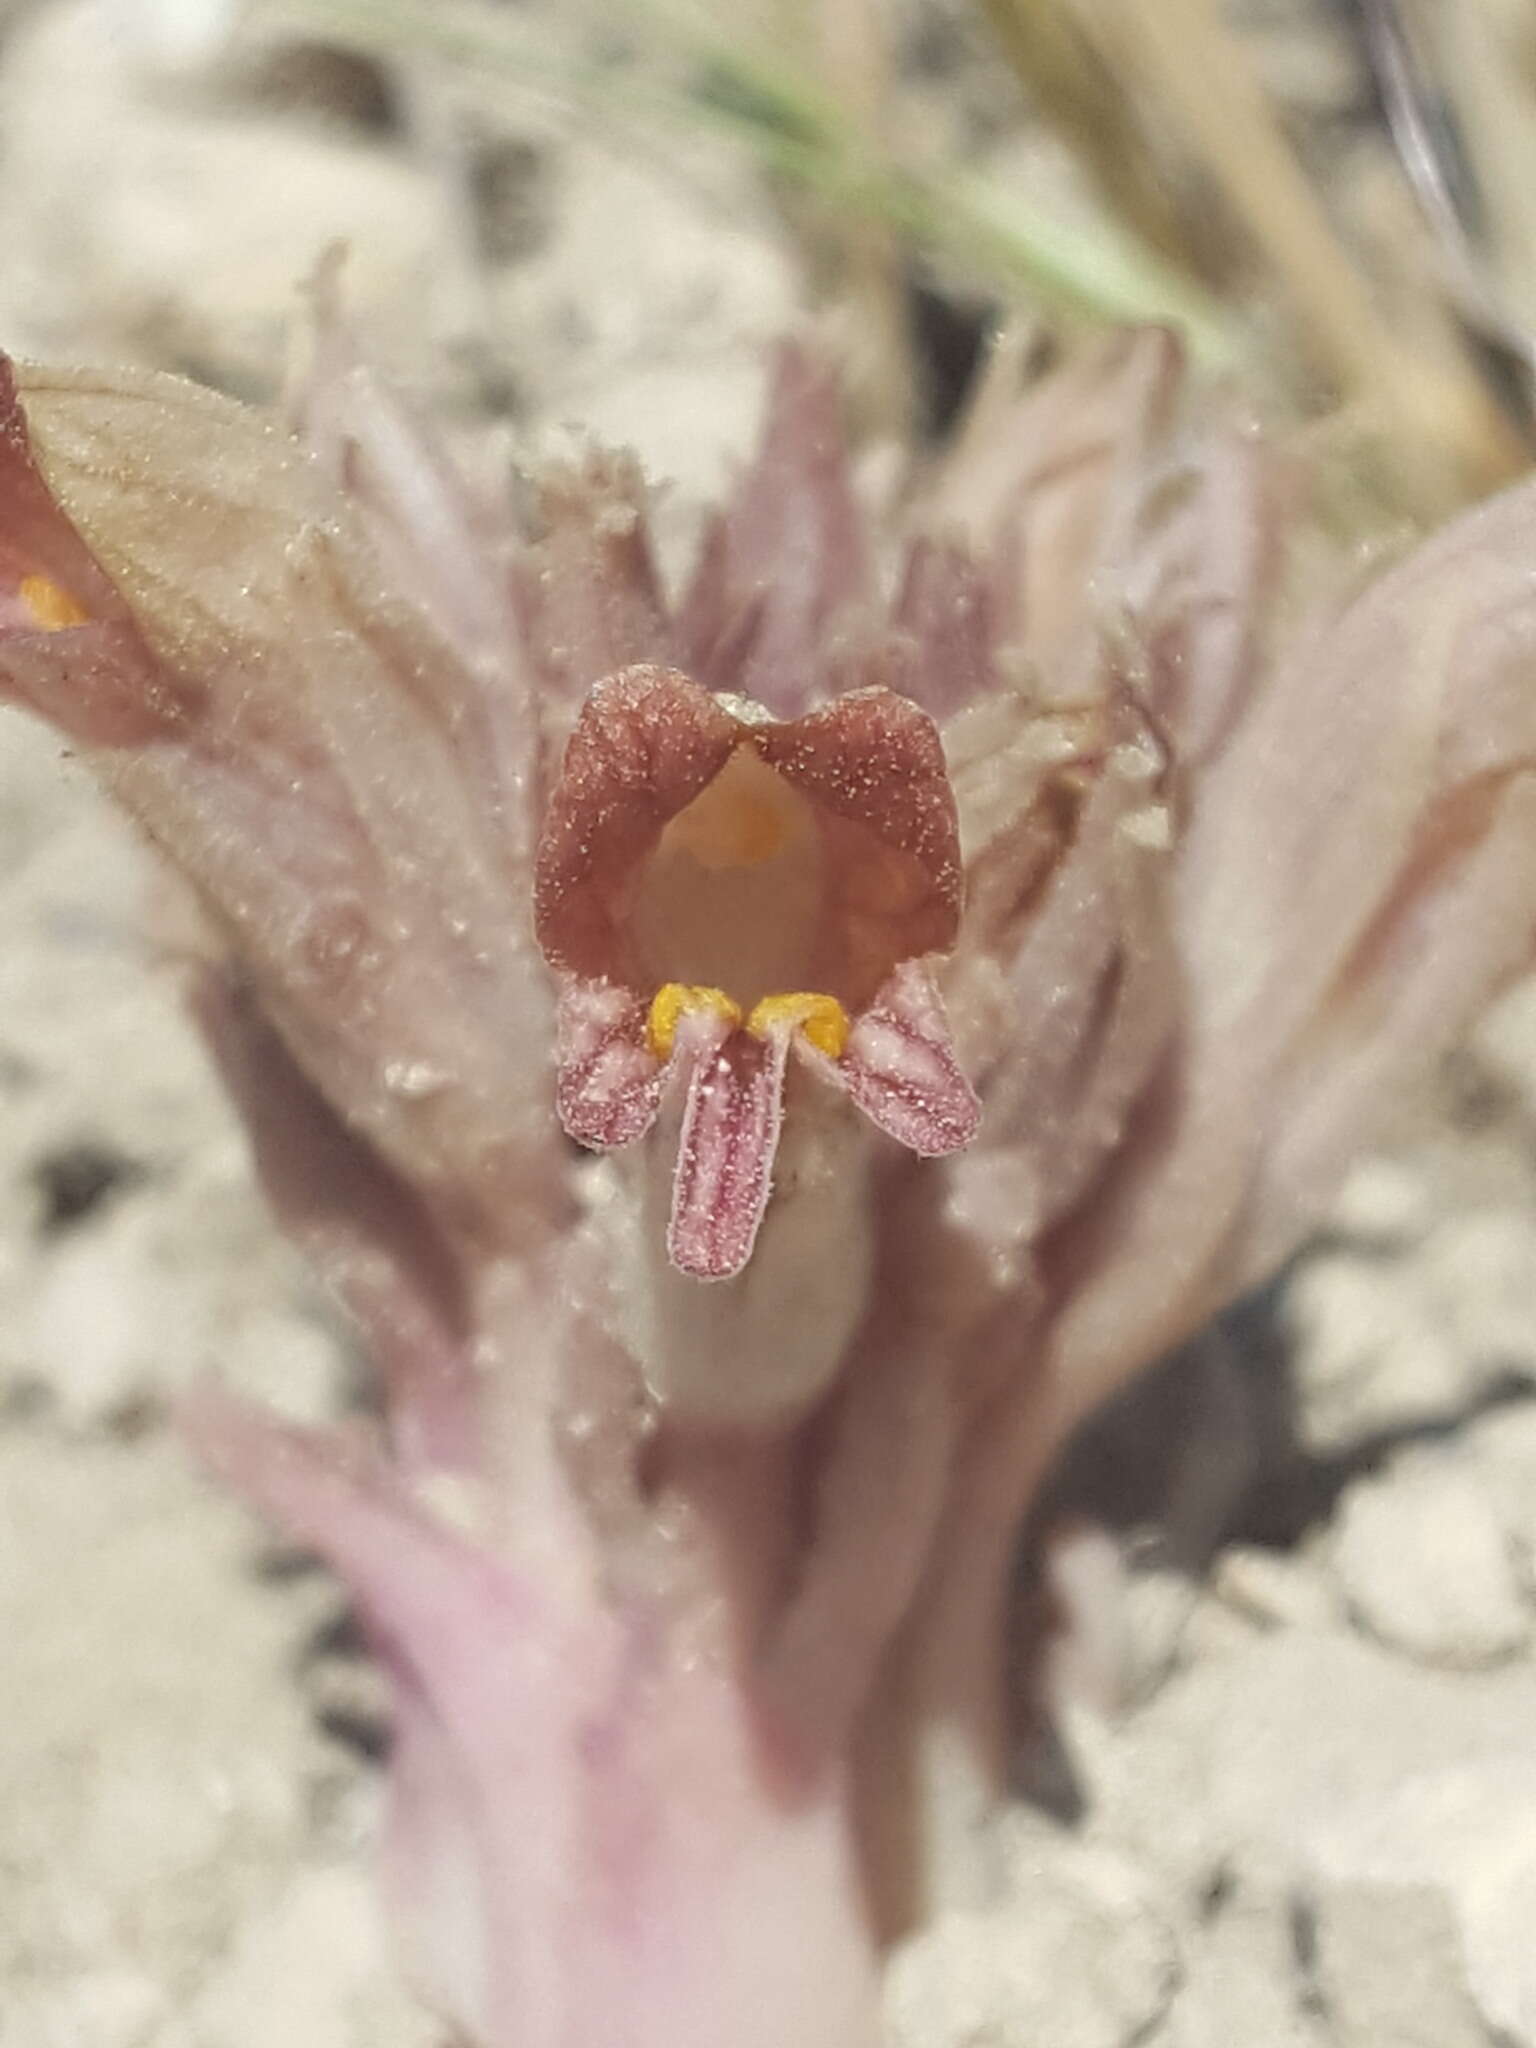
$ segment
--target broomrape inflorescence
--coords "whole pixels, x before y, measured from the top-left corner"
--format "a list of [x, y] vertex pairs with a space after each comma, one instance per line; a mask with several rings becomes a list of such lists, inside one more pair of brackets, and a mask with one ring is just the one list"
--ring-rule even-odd
[[359, 1602], [396, 1691], [388, 1881], [415, 1980], [477, 2042], [531, 2048], [876, 2041], [881, 1957], [906, 1929], [991, 1883], [987, 1821], [1002, 1787], [1006, 1581], [1021, 1516], [1053, 1452], [1084, 1413], [1286, 1253], [1382, 1104], [1531, 953], [1536, 887], [1536, 486], [1472, 512], [1349, 601], [1299, 619], [1284, 579], [1291, 484], [1240, 416], [1187, 401], [1174, 344], [1130, 335], [1023, 391], [1000, 359], [971, 431], [912, 491], [906, 538], [872, 535], [851, 489], [830, 379], [805, 350], [779, 352], [762, 440], [675, 602], [659, 586], [633, 465], [602, 454], [546, 477], [534, 536], [469, 490], [361, 362], [323, 290], [316, 358], [289, 425], [163, 377], [17, 371], [0, 397], [0, 680], [79, 748], [201, 897], [211, 933], [193, 995], [277, 1214], [356, 1314], [382, 1376], [385, 1440], [295, 1432], [210, 1392], [189, 1418], [207, 1458], [336, 1566]]

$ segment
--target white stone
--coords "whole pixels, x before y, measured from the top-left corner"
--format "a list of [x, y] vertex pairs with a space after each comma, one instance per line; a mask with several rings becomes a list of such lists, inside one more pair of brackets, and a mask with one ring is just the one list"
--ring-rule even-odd
[[1500, 1369], [1536, 1373], [1536, 1212], [1529, 1206], [1503, 1206], [1455, 1215], [1442, 1222], [1429, 1237], [1417, 1261], [1417, 1273], [1431, 1311], [1456, 1352], [1485, 1377]]
[[1531, 1829], [1528, 1812], [1519, 1836], [1502, 1862], [1487, 1857], [1466, 1889], [1464, 1912], [1468, 1977], [1482, 2013], [1503, 2038], [1527, 2048], [1536, 2044], [1536, 1878], [1536, 1830]]
[[[1298, 1631], [1255, 1636], [1245, 1650], [1177, 1676], [1127, 1727], [1116, 1753], [1097, 1758], [1095, 1826], [1163, 1876], [1173, 1893], [1194, 1900], [1221, 1871], [1261, 1872], [1271, 1885], [1293, 1887], [1325, 1907], [1333, 1885], [1424, 1886], [1448, 1901], [1465, 1963], [1466, 1980], [1483, 2020], [1526, 2048], [1536, 2043], [1536, 1947], [1529, 1936], [1536, 1908], [1536, 1669], [1528, 1658], [1481, 1671], [1456, 1672], [1417, 1665], [1342, 1632]], [[1366, 1989], [1378, 1964], [1352, 1963]], [[1398, 2048], [1390, 2034], [1369, 2048]]]
[[1051, 1611], [1056, 1620], [1044, 1653], [1043, 1692], [1058, 1714], [1083, 1709], [1102, 1717], [1114, 1714], [1130, 1696], [1133, 1676], [1127, 1612], [1127, 1576], [1120, 1544], [1113, 1533], [1095, 1522], [1075, 1521], [1050, 1532], [1043, 1547], [1042, 1568]]
[[200, 1976], [264, 1892], [301, 1860], [306, 1848], [308, 1787], [341, 1768], [309, 1723], [291, 1675], [317, 1581], [256, 1592], [247, 1568], [255, 1536], [243, 1516], [197, 1481], [181, 1448], [144, 1437], [130, 1446], [50, 1441], [36, 1429], [0, 1435], [0, 1638], [5, 1644], [0, 1781], [5, 1850], [0, 1856], [0, 1974], [7, 2035], [14, 2010], [38, 2014], [38, 2032], [18, 2032], [18, 2044], [55, 2038], [93, 2048], [140, 2048], [148, 2019]]
[[112, 1420], [146, 1402], [164, 1401], [204, 1374], [220, 1374], [297, 1421], [318, 1422], [337, 1411], [345, 1368], [337, 1336], [299, 1308], [302, 1282], [294, 1258], [275, 1236], [238, 1150], [229, 1158], [208, 1147], [149, 1185], [134, 1189], [41, 1248], [29, 1278], [18, 1281], [11, 1317], [16, 1355], [25, 1371], [48, 1387], [61, 1417], [76, 1428]]
[[1427, 1885], [1346, 1882], [1320, 1886], [1311, 1906], [1316, 1951], [1315, 1974], [1337, 2048], [1486, 2048], [1487, 2032], [1469, 1991], [1461, 1936], [1452, 1900], [1445, 1892]]
[[[125, 352], [197, 363], [209, 376], [237, 385], [270, 389], [280, 368], [300, 284], [326, 245], [341, 239], [350, 247], [349, 290], [367, 319], [398, 332], [423, 328], [422, 303], [442, 271], [443, 196], [427, 172], [400, 153], [266, 112], [214, 106], [144, 75], [143, 50], [116, 32], [124, 0], [69, 0], [33, 11], [11, 35], [0, 80], [0, 109], [11, 167], [7, 234], [0, 250], [0, 305], [9, 344], [34, 352], [122, 358]], [[9, 317], [12, 307], [25, 325], [18, 335]]]
[[1326, 1627], [1338, 1621], [1339, 1602], [1324, 1577], [1299, 1556], [1235, 1544], [1220, 1554], [1212, 1571], [1212, 1589], [1217, 1597], [1242, 1614], [1267, 1627]]
[[199, 2048], [337, 2048], [337, 2043], [366, 2042], [369, 2048], [437, 2048], [442, 2026], [386, 1991], [388, 1962], [371, 1884], [363, 1871], [323, 1866], [305, 1871], [243, 1928], [228, 1957], [212, 1975], [190, 2016]]
[[737, 160], [710, 152], [692, 170], [714, 195], [710, 208], [699, 207], [683, 177], [592, 140], [567, 136], [553, 165], [550, 239], [532, 260], [493, 279], [499, 327], [517, 339], [531, 407], [530, 458], [569, 451], [571, 438], [634, 449], [649, 476], [664, 484], [657, 507], [662, 560], [673, 581], [686, 572], [700, 505], [721, 491], [753, 448], [764, 391], [764, 346], [795, 323], [801, 310], [797, 270], [779, 224], [763, 211], [761, 197]]
[[1221, 1656], [1246, 1642], [1253, 1632], [1253, 1619], [1237, 1603], [1211, 1597], [1210, 1591], [1179, 1570], [1165, 1566], [1143, 1566], [1127, 1572], [1124, 1580], [1122, 1633], [1125, 1645], [1125, 1676], [1122, 1687], [1122, 1703], [1146, 1700], [1178, 1669], [1192, 1661]]
[[1423, 1235], [1433, 1220], [1434, 1208], [1424, 1170], [1404, 1161], [1378, 1156], [1363, 1159], [1351, 1169], [1335, 1197], [1327, 1217], [1330, 1228], [1344, 1236], [1374, 1248], [1391, 1249], [1411, 1244]]
[[[1410, 1885], [1434, 1888], [1453, 1913], [1468, 1986], [1483, 2019], [1500, 2030], [1500, 2038], [1536, 2044], [1536, 1946], [1530, 1937], [1536, 1907], [1536, 1762], [1527, 1751], [1490, 1745], [1459, 1755], [1453, 1752], [1420, 1771], [1410, 1772], [1385, 1796], [1340, 1801], [1335, 1813], [1315, 1830], [1311, 1847], [1317, 1868], [1331, 1879], [1352, 1878], [1387, 1891]], [[1428, 1973], [1445, 1995], [1447, 1971]]]
[[1496, 1408], [1471, 1423], [1460, 1438], [1461, 1452], [1474, 1472], [1490, 1508], [1513, 1545], [1528, 1589], [1536, 1586], [1536, 1401], [1523, 1401], [1515, 1405]]
[[1507, 1657], [1527, 1641], [1529, 1622], [1511, 1552], [1501, 1526], [1473, 1472], [1463, 1463], [1440, 1457], [1401, 1461], [1385, 1474], [1355, 1483], [1343, 1497], [1331, 1548], [1333, 1569], [1352, 1611], [1377, 1637], [1415, 1657], [1454, 1666], [1475, 1666]]
[[1245, 1893], [1220, 1907], [1209, 1926], [1193, 1930], [1186, 1936], [1183, 1979], [1164, 2027], [1155, 2036], [1155, 2048], [1279, 2048], [1321, 2048], [1320, 2030], [1306, 2010], [1285, 1898]]
[[1529, 976], [1514, 985], [1489, 1007], [1477, 1026], [1472, 1041], [1477, 1054], [1498, 1078], [1517, 1090], [1528, 1109], [1536, 1109], [1536, 977]]
[[1291, 1336], [1298, 1433], [1310, 1449], [1330, 1452], [1379, 1431], [1453, 1412], [1479, 1377], [1457, 1353], [1438, 1324], [1411, 1263], [1367, 1260], [1354, 1253], [1328, 1253], [1311, 1258], [1298, 1269], [1285, 1296], [1284, 1315]]
[[1177, 1951], [1172, 1933], [1140, 1873], [1123, 1859], [1025, 1824], [1015, 1840], [1015, 1880], [1010, 1897], [990, 1910], [946, 1912], [895, 1952], [887, 1972], [888, 2048], [1020, 2048], [1020, 2044], [1050, 2043], [1050, 2048], [1124, 2048], [1143, 2038], [1167, 2005], [1177, 1978]]

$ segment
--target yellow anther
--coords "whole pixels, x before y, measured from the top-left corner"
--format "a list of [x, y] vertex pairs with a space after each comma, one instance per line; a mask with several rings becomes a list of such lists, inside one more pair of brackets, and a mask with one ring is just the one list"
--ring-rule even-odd
[[754, 1007], [748, 1020], [747, 1029], [760, 1038], [768, 1037], [776, 1025], [786, 1023], [801, 1030], [811, 1045], [833, 1060], [840, 1058], [846, 1046], [850, 1029], [847, 1013], [836, 999], [827, 994], [810, 992], [787, 992], [763, 998]]
[[21, 578], [17, 595], [39, 629], [51, 632], [87, 623], [90, 616], [70, 591], [43, 575], [33, 574]]
[[666, 1059], [671, 1055], [679, 1022], [684, 1015], [703, 1011], [718, 1015], [733, 1029], [742, 1023], [742, 1012], [739, 1006], [720, 988], [668, 982], [660, 988], [651, 1003], [647, 1021], [647, 1043], [655, 1058]]

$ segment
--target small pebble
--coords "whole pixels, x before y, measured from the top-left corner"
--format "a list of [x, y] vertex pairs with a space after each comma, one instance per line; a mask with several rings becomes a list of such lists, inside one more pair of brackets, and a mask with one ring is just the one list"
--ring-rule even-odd
[[1384, 1251], [1410, 1245], [1423, 1236], [1433, 1219], [1434, 1212], [1430, 1186], [1423, 1170], [1386, 1157], [1369, 1157], [1351, 1169], [1331, 1205], [1327, 1221], [1332, 1230], [1364, 1246]]
[[1452, 1898], [1423, 1884], [1389, 1885], [1345, 1882], [1323, 1885], [1312, 1902], [1317, 1982], [1339, 2048], [1486, 2048], [1488, 2037], [1467, 1985], [1462, 1940]]
[[1420, 1256], [1417, 1268], [1431, 1312], [1456, 1352], [1487, 1374], [1500, 1370], [1536, 1376], [1536, 1319], [1531, 1312], [1536, 1296], [1536, 1216], [1528, 1208], [1496, 1207], [1451, 1216], [1432, 1233]]
[[1294, 1556], [1235, 1544], [1222, 1553], [1213, 1572], [1213, 1589], [1217, 1597], [1240, 1613], [1266, 1627], [1327, 1627], [1338, 1620], [1337, 1600], [1327, 1582]]
[[1020, 2044], [1050, 2044], [1050, 2048], [1126, 2048], [1144, 2039], [1169, 2004], [1177, 1979], [1177, 1947], [1142, 1870], [1114, 1853], [1028, 1827], [1018, 1830], [1016, 1886], [997, 1907], [944, 1914], [896, 1951], [887, 1971], [887, 2048], [1020, 2048]]
[[1338, 1450], [1379, 1432], [1442, 1418], [1458, 1409], [1486, 1375], [1457, 1351], [1439, 1325], [1419, 1281], [1416, 1260], [1387, 1262], [1350, 1252], [1318, 1255], [1300, 1266], [1287, 1293], [1283, 1314], [1290, 1334], [1297, 1431], [1305, 1446], [1320, 1453]]
[[1277, 2048], [1320, 2048], [1324, 2037], [1307, 2008], [1284, 1901], [1251, 1888], [1217, 1910], [1208, 1927], [1190, 1936], [1181, 1985], [1165, 2028], [1155, 2036], [1156, 2048]]
[[1361, 1624], [1382, 1641], [1425, 1662], [1465, 1668], [1494, 1663], [1512, 1654], [1528, 1640], [1529, 1623], [1510, 1547], [1476, 1474], [1463, 1463], [1441, 1460], [1401, 1463], [1382, 1475], [1357, 1482], [1343, 1497], [1332, 1546], [1333, 1568], [1348, 1605]]

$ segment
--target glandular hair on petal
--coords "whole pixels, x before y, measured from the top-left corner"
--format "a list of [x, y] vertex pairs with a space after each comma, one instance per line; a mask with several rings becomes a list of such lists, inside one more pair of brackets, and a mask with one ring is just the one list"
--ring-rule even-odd
[[819, 1088], [794, 1089], [778, 1152], [772, 1197], [746, 1269], [730, 1280], [704, 1281], [676, 1271], [665, 1253], [675, 1145], [673, 1129], [659, 1128], [650, 1142], [614, 1159], [615, 1171], [629, 1177], [629, 1200], [611, 1205], [608, 1217], [620, 1235], [615, 1335], [637, 1360], [649, 1390], [669, 1420], [703, 1427], [786, 1428], [812, 1408], [834, 1381], [868, 1303], [873, 1257], [868, 1180], [874, 1133], [843, 1099]]

